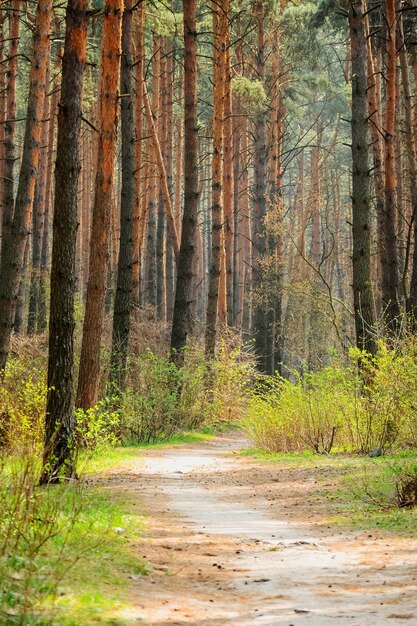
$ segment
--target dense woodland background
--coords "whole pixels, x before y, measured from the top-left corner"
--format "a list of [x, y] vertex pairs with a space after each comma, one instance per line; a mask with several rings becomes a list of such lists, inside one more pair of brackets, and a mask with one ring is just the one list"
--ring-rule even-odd
[[[198, 2], [69, 0], [67, 7], [47, 0], [1, 2], [0, 69], [0, 142], [2, 231], [0, 281], [0, 364], [4, 368], [10, 353], [12, 336], [43, 334], [49, 325], [47, 441], [54, 438], [59, 423], [63, 458], [72, 436], [73, 404], [88, 411], [103, 394], [102, 346], [110, 351], [108, 394], [117, 395], [125, 386], [131, 327], [160, 323], [158, 333], [166, 350], [172, 321], [171, 360], [181, 368], [189, 335], [204, 339], [206, 358], [211, 359], [222, 336], [244, 344], [255, 355], [260, 372], [288, 377], [329, 364], [333, 353], [344, 355], [354, 344], [374, 355], [383, 336], [393, 342], [412, 329], [417, 305], [417, 253], [415, 219], [417, 208], [416, 152], [417, 118], [417, 9], [412, 0], [377, 2], [323, 0], [319, 2], [251, 1]], [[74, 327], [80, 324], [79, 367], [78, 385], [74, 377]], [[111, 346], [106, 337], [112, 322]]]
[[[137, 463], [139, 445], [171, 440], [173, 436], [200, 437], [231, 426], [240, 428], [260, 454], [291, 453], [291, 462], [304, 464], [310, 450], [312, 466], [299, 475], [316, 486], [320, 466], [333, 503], [343, 497], [337, 513], [353, 524], [363, 500], [366, 508], [361, 527], [416, 532], [417, 486], [417, 0], [67, 0], [0, 0], [0, 590], [0, 622], [7, 624], [85, 624], [81, 597], [87, 596], [87, 614], [110, 601], [95, 594], [118, 577], [134, 580], [147, 569], [137, 558], [144, 523], [118, 490], [99, 487], [104, 476]], [[127, 517], [135, 520], [136, 553], [122, 533]], [[78, 572], [68, 583], [69, 594], [61, 594], [62, 579], [75, 564]], [[343, 482], [347, 471], [356, 492], [353, 497]], [[77, 480], [85, 469], [95, 477], [92, 483]], [[324, 495], [314, 486], [314, 501]], [[326, 515], [333, 510], [323, 499]]]

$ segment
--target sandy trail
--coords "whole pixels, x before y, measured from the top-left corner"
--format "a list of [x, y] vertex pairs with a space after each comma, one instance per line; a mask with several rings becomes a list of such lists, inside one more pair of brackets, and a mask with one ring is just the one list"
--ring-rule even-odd
[[129, 623], [165, 626], [188, 625], [215, 626], [242, 626], [367, 625], [417, 623], [417, 592], [416, 541], [358, 533], [341, 533], [337, 528], [326, 526], [321, 511], [313, 510], [308, 495], [314, 481], [286, 473], [235, 455], [234, 451], [245, 446], [240, 437], [221, 437], [202, 444], [150, 451], [134, 460], [128, 470], [110, 478], [112, 488], [125, 489], [137, 495], [150, 520], [142, 553], [153, 568], [151, 575], [132, 582], [131, 609], [123, 614]]

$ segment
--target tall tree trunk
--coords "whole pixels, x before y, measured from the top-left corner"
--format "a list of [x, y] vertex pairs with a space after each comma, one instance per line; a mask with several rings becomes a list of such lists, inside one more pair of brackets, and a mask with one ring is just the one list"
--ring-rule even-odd
[[396, 0], [386, 0], [387, 37], [386, 52], [386, 105], [385, 128], [385, 203], [383, 219], [381, 248], [382, 256], [381, 260], [382, 280], [382, 299], [387, 327], [390, 332], [395, 332], [398, 327], [400, 310], [399, 293], [399, 275], [396, 228], [396, 195], [395, 150], [396, 124], [396, 74], [397, 62], [396, 39], [396, 19], [395, 10]]
[[120, 57], [121, 49], [121, 33], [123, 9], [123, 0], [105, 0], [101, 68], [101, 87], [99, 101], [99, 126], [98, 153], [89, 258], [89, 271], [81, 353], [76, 405], [86, 410], [97, 404], [99, 386], [101, 341], [103, 329], [109, 255], [109, 242], [111, 223], [111, 214], [114, 191], [113, 185], [116, 155]]
[[133, 303], [138, 306], [140, 302], [140, 273], [141, 261], [140, 257], [141, 253], [140, 247], [142, 218], [141, 212], [142, 206], [142, 197], [144, 186], [142, 183], [143, 177], [143, 84], [144, 58], [144, 15], [145, 3], [144, 1], [139, 4], [137, 11], [137, 31], [136, 35], [137, 47], [136, 72], [135, 124], [136, 128], [135, 163], [135, 198], [133, 232], [133, 251], [132, 296]]
[[[253, 254], [252, 258], [253, 276], [253, 288], [259, 292], [262, 282], [262, 276], [261, 263], [266, 254], [266, 238], [265, 227], [266, 205], [266, 177], [267, 161], [266, 128], [267, 111], [266, 107], [256, 117], [254, 133], [254, 188], [253, 227]], [[255, 350], [260, 371], [267, 373], [268, 355], [268, 323], [267, 306], [259, 302], [254, 308], [253, 325], [253, 332], [255, 339]], [[256, 1], [253, 8], [257, 26], [257, 65], [256, 69], [257, 79], [264, 83], [266, 70], [265, 49], [266, 45], [264, 27], [266, 11], [263, 1]]]
[[0, 272], [0, 369], [4, 369], [10, 348], [10, 344], [13, 326], [16, 300], [19, 284], [19, 271], [22, 267], [26, 240], [29, 231], [36, 179], [38, 168], [41, 137], [42, 118], [46, 91], [46, 82], [50, 48], [50, 32], [52, 9], [52, 0], [42, 0], [38, 3], [33, 41], [32, 63], [29, 81], [29, 90], [24, 142], [23, 147], [22, 160], [12, 224], [9, 237], [3, 239], [2, 250], [2, 262]]
[[233, 324], [233, 264], [234, 250], [233, 244], [234, 238], [233, 199], [234, 193], [233, 186], [234, 182], [233, 171], [233, 127], [232, 86], [231, 64], [230, 31], [230, 22], [228, 19], [226, 41], [226, 65], [224, 109], [224, 157], [223, 186], [224, 208], [224, 225], [226, 284], [227, 304], [227, 322], [231, 327]]
[[225, 91], [226, 47], [230, 5], [230, 1], [226, 0], [221, 6], [213, 1], [214, 37], [213, 81], [214, 87], [213, 139], [212, 186], [212, 248], [209, 281], [205, 342], [206, 356], [213, 356], [215, 352], [219, 303], [220, 280], [222, 261], [222, 251], [224, 247], [223, 226], [224, 221], [223, 200], [223, 170], [222, 166], [223, 156], [224, 121], [224, 99]]
[[5, 29], [4, 27], [7, 13], [3, 4], [5, 3], [0, 3], [0, 238], [1, 234], [3, 213], [4, 193], [4, 162], [5, 152], [4, 148], [5, 134], [6, 108], [6, 77], [4, 51], [5, 47]]
[[[27, 328], [28, 334], [32, 334], [36, 332], [37, 327], [40, 299], [40, 284], [42, 242], [45, 223], [46, 185], [48, 158], [48, 148], [49, 124], [53, 122], [47, 119], [50, 117], [50, 104], [51, 96], [45, 98], [43, 115], [41, 147], [39, 163], [39, 172], [35, 192], [32, 223], [33, 227], [32, 234], [32, 257], [31, 278], [29, 296], [28, 327]], [[46, 85], [49, 88], [50, 77], [49, 66], [49, 57]]]
[[170, 192], [169, 192], [167, 175], [161, 148], [156, 127], [153, 118], [149, 97], [145, 87], [144, 99], [146, 116], [153, 146], [154, 148], [154, 155], [158, 169], [161, 186], [161, 191], [163, 198], [167, 220], [167, 223], [172, 240], [175, 259], [178, 260], [179, 256], [179, 240], [176, 227], [174, 213], [171, 200]]
[[[168, 190], [172, 200], [173, 197], [173, 158], [174, 136], [174, 121], [173, 116], [174, 94], [175, 67], [174, 60], [174, 52], [172, 42], [168, 42], [167, 56], [167, 101], [166, 105], [167, 125], [166, 150], [166, 173]], [[166, 279], [166, 317], [167, 321], [171, 322], [173, 318], [174, 298], [174, 262], [172, 237], [168, 229], [167, 231], [166, 240], [165, 271]], [[174, 220], [176, 220], [175, 211], [175, 207], [172, 208]], [[178, 238], [180, 236], [177, 229]]]
[[[10, 240], [14, 209], [14, 176], [15, 152], [15, 137], [17, 108], [16, 99], [16, 84], [18, 64], [19, 35], [20, 29], [20, 0], [12, 0], [11, 6], [9, 12], [9, 39], [8, 64], [6, 78], [6, 123], [4, 129], [4, 167], [3, 196], [2, 203], [3, 207], [2, 224], [2, 242]], [[3, 245], [2, 247], [1, 266], [7, 261], [3, 257]]]
[[86, 59], [88, 12], [89, 0], [68, 0], [66, 15], [66, 30], [62, 72], [61, 94], [58, 117], [58, 134], [55, 173], [55, 191], [51, 280], [51, 298], [48, 373], [48, 386], [42, 483], [59, 482], [62, 478], [75, 477], [73, 394], [74, 360], [74, 333], [75, 323], [74, 304], [76, 284], [75, 261], [77, 226], [77, 196], [80, 167], [79, 145], [82, 108], [83, 77]]
[[16, 300], [13, 328], [14, 331], [17, 335], [22, 333], [24, 326], [24, 320], [27, 290], [27, 278], [31, 245], [31, 238], [28, 230], [24, 246], [23, 260], [18, 279], [19, 285]]
[[[414, 252], [410, 285], [410, 292], [407, 307], [412, 319], [412, 326], [415, 330], [417, 319], [417, 229], [416, 225], [417, 219], [417, 166], [416, 162], [417, 154], [417, 138], [414, 133], [415, 129], [415, 121], [417, 117], [414, 113], [413, 108], [413, 100], [411, 92], [408, 62], [407, 57], [407, 49], [405, 46], [402, 19], [400, 15], [399, 30], [400, 39], [398, 43], [399, 51], [401, 72], [405, 114], [405, 131], [407, 151], [408, 171], [411, 200], [411, 223], [410, 227], [414, 236]], [[405, 266], [403, 274], [403, 292], [406, 296], [406, 284], [409, 262], [409, 245], [406, 248], [406, 255]], [[417, 85], [414, 86], [417, 94]]]
[[130, 303], [132, 288], [133, 236], [134, 172], [134, 127], [132, 73], [132, 0], [126, 0], [122, 28], [122, 55], [120, 81], [121, 103], [122, 173], [121, 200], [121, 223], [117, 283], [114, 307], [111, 364], [110, 379], [110, 389], [117, 394], [124, 390], [125, 383], [130, 329]]
[[[47, 327], [47, 283], [49, 276], [48, 272], [49, 264], [49, 250], [50, 210], [52, 203], [53, 170], [54, 154], [54, 141], [60, 94], [60, 78], [57, 69], [61, 68], [62, 56], [62, 44], [57, 44], [56, 49], [56, 65], [55, 70], [57, 75], [52, 85], [53, 89], [50, 103], [48, 137], [47, 141], [48, 151], [46, 169], [44, 214], [43, 217], [43, 228], [40, 271], [39, 288], [39, 311], [37, 327], [37, 333], [45, 332]], [[55, 15], [54, 36], [60, 42], [60, 20]]]
[[[271, 199], [277, 227], [272, 238], [275, 256], [276, 287], [274, 291], [272, 304], [273, 312], [273, 331], [270, 343], [272, 353], [271, 360], [271, 373], [281, 372], [281, 368], [283, 356], [283, 343], [282, 321], [283, 314], [284, 242], [283, 208], [282, 185], [282, 166], [284, 123], [284, 108], [281, 89], [282, 77], [281, 23], [275, 22], [275, 28], [273, 58], [272, 65], [273, 79], [272, 100], [271, 105], [273, 146], [271, 152]], [[281, 0], [281, 8], [286, 4]]]
[[[80, 204], [79, 219], [80, 225], [78, 234], [79, 254], [80, 271], [78, 272], [79, 280], [78, 286], [80, 294], [80, 301], [84, 303], [86, 294], [87, 282], [89, 274], [89, 264], [90, 222], [91, 179], [93, 175], [92, 160], [93, 142], [91, 136], [90, 129], [85, 126], [81, 143], [82, 147], [82, 153], [80, 183]], [[89, 111], [89, 118], [94, 120], [94, 112], [95, 108], [92, 104]]]
[[[157, 304], [157, 317], [160, 321], [165, 319], [166, 304], [165, 299], [165, 230], [165, 219], [163, 193], [159, 186], [157, 221], [156, 252]], [[166, 169], [166, 150], [167, 132], [166, 103], [167, 97], [166, 48], [166, 41], [164, 37], [161, 41], [160, 83], [160, 101], [159, 105], [160, 115], [158, 133], [158, 138], [164, 170]]]
[[382, 247], [383, 237], [384, 212], [385, 208], [383, 161], [382, 120], [381, 66], [382, 52], [379, 37], [372, 37], [370, 31], [366, 2], [364, 2], [363, 10], [365, 16], [365, 24], [367, 43], [368, 59], [367, 63], [368, 71], [368, 108], [370, 131], [370, 138], [372, 147], [373, 163], [373, 190], [375, 197], [375, 203], [377, 223], [377, 236], [378, 256], [376, 266], [374, 270], [377, 277], [376, 281], [375, 295], [380, 301], [381, 262], [383, 255], [383, 251]]
[[368, 121], [367, 93], [368, 85], [366, 36], [362, 0], [353, 0], [349, 7], [349, 23], [351, 47], [352, 69], [352, 188], [353, 284], [356, 336], [357, 346], [362, 349], [374, 354], [377, 348], [373, 334], [375, 323], [374, 305], [371, 278], [371, 252], [370, 197]]
[[161, 51], [161, 38], [154, 34], [153, 45], [152, 72], [152, 101], [150, 104], [145, 81], [144, 84], [145, 112], [147, 116], [148, 131], [152, 131], [153, 137], [150, 143], [149, 156], [149, 182], [147, 216], [147, 233], [145, 265], [146, 280], [145, 285], [146, 304], [150, 305], [155, 312], [157, 305], [156, 248], [157, 231], [158, 189], [158, 178], [156, 160], [156, 154], [158, 134], [159, 116], [160, 65]]
[[184, 113], [184, 149], [187, 158], [184, 176], [184, 211], [182, 223], [182, 229], [180, 253], [178, 263], [171, 342], [172, 357], [179, 367], [183, 364], [184, 356], [184, 350], [192, 325], [191, 317], [194, 297], [193, 280], [193, 272], [196, 242], [196, 233], [198, 216], [199, 196], [198, 167], [198, 140], [197, 95], [197, 43], [196, 20], [196, 0], [184, 0], [183, 4], [184, 18]]

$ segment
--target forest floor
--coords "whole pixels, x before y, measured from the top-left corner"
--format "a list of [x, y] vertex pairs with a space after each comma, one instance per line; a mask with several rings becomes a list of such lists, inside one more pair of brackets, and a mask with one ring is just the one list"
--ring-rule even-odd
[[417, 623], [417, 540], [384, 530], [353, 530], [328, 519], [337, 512], [328, 498], [322, 496], [321, 486], [332, 488], [333, 468], [322, 463], [298, 464], [282, 461], [271, 464], [237, 452], [247, 445], [239, 432], [195, 444], [182, 444], [167, 448], [140, 450], [119, 468], [108, 470], [105, 477], [106, 487], [136, 501], [148, 520], [143, 541], [135, 548], [150, 566], [149, 576], [131, 576], [128, 595], [129, 605], [118, 614], [125, 624], [145, 624], [163, 626], [240, 626], [367, 625]]

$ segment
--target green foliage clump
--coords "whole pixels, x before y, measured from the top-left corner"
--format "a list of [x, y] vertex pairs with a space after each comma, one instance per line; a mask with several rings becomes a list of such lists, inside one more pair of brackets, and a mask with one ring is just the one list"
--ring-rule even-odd
[[167, 37], [180, 33], [182, 29], [183, 17], [181, 12], [175, 12], [166, 4], [158, 0], [152, 4], [151, 11], [148, 16], [149, 18], [149, 22], [152, 32], [160, 36]]
[[241, 76], [237, 76], [232, 79], [232, 88], [234, 95], [240, 99], [241, 105], [245, 112], [255, 115], [264, 112], [267, 105], [267, 97], [263, 82], [260, 80], [254, 80]]
[[[0, 460], [0, 587], [0, 623], [6, 626], [43, 626], [47, 624], [82, 624], [91, 622], [86, 616], [99, 613], [95, 600], [100, 599], [101, 610], [111, 610], [116, 598], [108, 585], [103, 598], [97, 590], [104, 581], [118, 587], [117, 597], [120, 602], [121, 587], [128, 584], [128, 574], [146, 574], [144, 565], [125, 543], [126, 534], [139, 539], [143, 526], [143, 518], [129, 509], [126, 502], [117, 500], [109, 491], [79, 483], [66, 483], [59, 485], [38, 487], [41, 464], [37, 455], [30, 454], [23, 458], [3, 455]], [[123, 536], [116, 533], [115, 528], [123, 528]], [[77, 606], [85, 595], [82, 607]], [[74, 620], [66, 621], [69, 613]], [[70, 575], [76, 566], [76, 575]]]
[[324, 367], [317, 372], [309, 372], [299, 376], [295, 383], [277, 376], [271, 380], [261, 380], [249, 397], [245, 424], [249, 437], [257, 446], [270, 452], [290, 452], [310, 448], [319, 453], [329, 453], [332, 448], [364, 453], [369, 453], [375, 446], [387, 451], [394, 447], [413, 448], [417, 447], [417, 391], [415, 384], [417, 369], [414, 347], [405, 345], [401, 353], [381, 344], [379, 354], [374, 358], [355, 349], [350, 352], [348, 364]]
[[187, 350], [184, 367], [180, 369], [170, 360], [169, 355], [161, 356], [149, 351], [130, 359], [129, 376], [130, 385], [122, 397], [119, 431], [121, 440], [138, 443], [148, 443], [166, 440], [176, 433], [195, 429], [214, 422], [238, 420], [243, 402], [243, 388], [249, 376], [250, 366], [245, 364], [240, 348], [231, 349], [223, 342], [214, 363], [208, 364], [200, 347]]
[[316, 452], [330, 452], [336, 435], [343, 422], [343, 415], [348, 399], [342, 385], [343, 379], [341, 372], [329, 367], [322, 370], [318, 373], [310, 373], [299, 377], [296, 383], [277, 376], [272, 381], [262, 380], [258, 383], [249, 400], [245, 424], [249, 437], [257, 446], [270, 452], [293, 452], [311, 448]]
[[76, 413], [77, 441], [79, 446], [87, 450], [91, 450], [101, 446], [117, 444], [117, 434], [120, 422], [120, 418], [118, 412], [112, 410], [107, 400], [101, 400], [93, 407], [85, 412], [83, 409], [77, 408]]
[[0, 447], [6, 448], [15, 452], [23, 452], [27, 449], [39, 448], [43, 445], [44, 422], [45, 408], [47, 389], [45, 378], [37, 370], [27, 366], [24, 360], [18, 359], [10, 359], [6, 369], [5, 376], [0, 386]]

